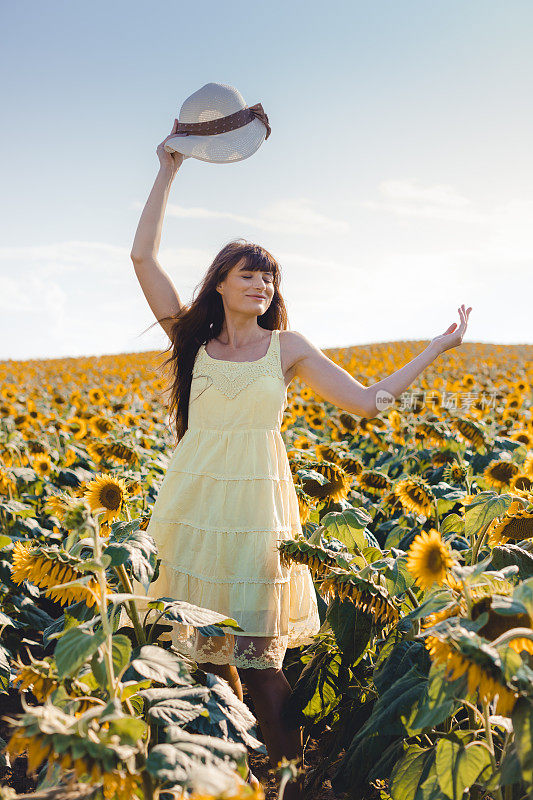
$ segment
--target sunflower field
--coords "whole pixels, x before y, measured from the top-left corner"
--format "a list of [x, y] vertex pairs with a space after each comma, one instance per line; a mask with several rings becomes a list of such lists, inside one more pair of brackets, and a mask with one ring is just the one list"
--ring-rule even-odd
[[[286, 652], [286, 674], [294, 689], [285, 708], [286, 721], [317, 741], [321, 758], [305, 771], [306, 797], [351, 800], [522, 800], [533, 796], [533, 346], [465, 344], [440, 356], [394, 404], [371, 419], [359, 418], [329, 404], [295, 379], [290, 386], [282, 429], [300, 508], [303, 537], [279, 544], [282, 561], [307, 563], [314, 578], [322, 625], [312, 644]], [[18, 797], [123, 800], [169, 798], [266, 800], [270, 795], [245, 783], [250, 755], [266, 752], [255, 717], [224, 680], [204, 671], [173, 648], [170, 637], [173, 621], [195, 626], [207, 637], [238, 626], [235, 619], [167, 597], [147, 603], [142, 592], [158, 574], [158, 551], [146, 528], [174, 443], [168, 417], [168, 379], [155, 352], [110, 356], [0, 363], [0, 777], [0, 800]], [[419, 353], [425, 342], [396, 342], [324, 351], [366, 386], [383, 379]], [[300, 767], [289, 760], [275, 768], [280, 791]]]

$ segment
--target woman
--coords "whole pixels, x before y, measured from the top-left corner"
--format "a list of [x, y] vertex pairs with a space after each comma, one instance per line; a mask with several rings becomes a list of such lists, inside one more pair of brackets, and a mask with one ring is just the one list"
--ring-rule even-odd
[[[172, 456], [152, 512], [149, 528], [158, 546], [161, 562], [159, 579], [150, 586], [151, 597], [172, 597], [234, 617], [242, 630], [219, 637], [202, 637], [193, 627], [179, 626], [178, 646], [191, 655], [203, 669], [225, 678], [242, 701], [242, 677], [250, 695], [273, 767], [284, 757], [302, 759], [302, 731], [285, 728], [280, 711], [291, 689], [281, 667], [287, 647], [309, 643], [320, 626], [312, 577], [306, 565], [282, 566], [276, 544], [301, 532], [296, 494], [280, 429], [289, 382], [297, 375], [319, 395], [343, 410], [369, 418], [377, 416], [380, 397], [397, 398], [440, 353], [461, 344], [471, 309], [459, 308], [460, 325], [453, 324], [405, 367], [371, 387], [363, 386], [300, 334], [287, 329], [287, 313], [279, 290], [280, 272], [276, 260], [263, 247], [239, 240], [228, 243], [217, 255], [201, 283], [198, 296], [187, 306], [182, 303], [174, 286], [157, 261], [163, 218], [172, 182], [185, 157], [178, 153], [167, 153], [163, 145], [176, 131], [176, 121], [170, 135], [156, 148], [161, 166], [139, 222], [130, 255], [144, 295], [171, 342], [174, 377], [169, 408], [174, 415], [178, 444]], [[286, 787], [285, 800], [301, 798], [301, 781]], [[249, 782], [258, 785], [250, 772]]]

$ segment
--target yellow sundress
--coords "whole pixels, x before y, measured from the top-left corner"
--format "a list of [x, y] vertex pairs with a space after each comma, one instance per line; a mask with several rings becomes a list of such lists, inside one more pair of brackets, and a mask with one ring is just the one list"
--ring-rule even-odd
[[281, 565], [277, 544], [282, 540], [294, 538], [302, 532], [297, 497], [280, 427], [288, 400], [281, 363], [278, 329], [272, 331], [267, 353], [257, 361], [233, 362], [210, 357], [201, 344], [193, 366], [187, 430], [172, 454], [153, 509], [147, 531], [154, 537], [161, 560], [159, 578], [149, 586], [149, 597], [169, 597], [219, 612], [235, 619], [243, 630], [215, 637], [203, 637], [191, 626], [173, 622], [173, 642], [177, 650], [200, 662], [226, 663], [245, 668], [281, 668], [286, 648], [310, 643], [320, 627], [315, 589], [309, 568], [304, 564]]

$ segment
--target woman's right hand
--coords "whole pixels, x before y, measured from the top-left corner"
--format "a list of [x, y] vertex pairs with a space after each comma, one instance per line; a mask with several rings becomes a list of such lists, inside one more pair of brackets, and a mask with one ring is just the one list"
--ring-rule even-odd
[[177, 132], [178, 120], [175, 118], [171, 133], [159, 144], [156, 151], [162, 168], [169, 169], [174, 175], [181, 165], [184, 159], [190, 157], [177, 152], [170, 153], [165, 150], [164, 146], [168, 139], [176, 135]]

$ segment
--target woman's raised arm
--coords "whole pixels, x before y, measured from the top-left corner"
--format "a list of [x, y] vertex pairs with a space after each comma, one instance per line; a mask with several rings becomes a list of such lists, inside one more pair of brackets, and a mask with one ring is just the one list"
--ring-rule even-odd
[[461, 344], [466, 328], [471, 306], [466, 311], [464, 304], [459, 308], [460, 326], [453, 322], [446, 331], [432, 340], [426, 349], [403, 367], [375, 384], [366, 387], [354, 378], [345, 370], [330, 359], [302, 335], [296, 332], [290, 332], [285, 350], [287, 360], [291, 365], [291, 372], [300, 378], [327, 401], [346, 411], [368, 418], [375, 417], [403, 393], [427, 367], [443, 352]]
[[[160, 168], [140, 218], [130, 255], [143, 292], [151, 309], [158, 320], [174, 315], [182, 306], [179, 296], [169, 276], [161, 266], [157, 259], [161, 236], [164, 214], [173, 180], [184, 159], [181, 153], [167, 153], [164, 149], [164, 144], [176, 131], [177, 119], [173, 126], [171, 134], [163, 140], [156, 150], [160, 161]], [[170, 322], [159, 322], [170, 339]]]

